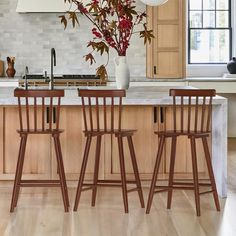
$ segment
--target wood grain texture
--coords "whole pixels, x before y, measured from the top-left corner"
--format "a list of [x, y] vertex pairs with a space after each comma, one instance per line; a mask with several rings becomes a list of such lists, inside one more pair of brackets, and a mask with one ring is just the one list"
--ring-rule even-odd
[[155, 36], [151, 44], [147, 45], [147, 60], [146, 58], [147, 68], [146, 72], [148, 77], [153, 78], [181, 78], [185, 77], [186, 63], [186, 55], [185, 31], [186, 26], [185, 17], [185, 0], [170, 0], [162, 6], [156, 7], [147, 7], [147, 12], [148, 18], [147, 20], [148, 28], [152, 29]]

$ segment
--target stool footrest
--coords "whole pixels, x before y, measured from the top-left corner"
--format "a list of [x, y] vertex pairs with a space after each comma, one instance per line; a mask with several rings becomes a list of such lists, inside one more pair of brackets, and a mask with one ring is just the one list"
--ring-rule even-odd
[[165, 188], [167, 189], [156, 190], [155, 189], [154, 194], [162, 192], [165, 192], [169, 190], [170, 189]]
[[19, 186], [24, 187], [56, 187], [60, 186], [60, 181], [58, 180], [21, 180], [19, 184]]
[[127, 190], [127, 193], [137, 191], [140, 189], [138, 188], [134, 188]]
[[[81, 190], [83, 191], [90, 190], [97, 186], [102, 187], [122, 187], [121, 180], [98, 180], [96, 184], [90, 183], [85, 183], [81, 184], [84, 186], [88, 186], [90, 187], [86, 187]], [[136, 188], [132, 188], [132, 189], [126, 191], [129, 192], [137, 191], [140, 189]], [[136, 182], [131, 180], [132, 181], [126, 181], [127, 184], [136, 184]]]
[[[191, 182], [173, 182], [173, 185], [192, 185], [193, 187], [193, 183]], [[211, 184], [209, 183], [198, 183], [199, 186], [211, 186]]]
[[200, 192], [199, 194], [201, 195], [210, 193], [215, 192], [213, 190], [209, 190], [209, 191]]
[[[121, 183], [121, 180], [99, 180], [96, 182], [101, 183]], [[136, 184], [136, 181], [132, 180], [126, 180], [126, 183], [132, 184]]]
[[191, 190], [195, 188], [192, 186], [155, 186], [155, 188], [162, 188], [166, 190], [167, 191], [171, 189], [180, 189]]

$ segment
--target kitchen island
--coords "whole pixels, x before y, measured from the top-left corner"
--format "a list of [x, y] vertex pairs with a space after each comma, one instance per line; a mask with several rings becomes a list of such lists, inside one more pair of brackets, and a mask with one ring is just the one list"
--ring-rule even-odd
[[[130, 87], [123, 101], [124, 106], [123, 121], [124, 127], [138, 129], [137, 133], [134, 138], [134, 142], [141, 178], [148, 181], [151, 177], [155, 160], [158, 143], [158, 138], [152, 133], [156, 130], [160, 130], [166, 128], [171, 127], [170, 105], [172, 104], [172, 98], [168, 96], [169, 87], [153, 87], [149, 86], [141, 87]], [[61, 102], [62, 107], [61, 112], [61, 126], [65, 131], [61, 137], [62, 149], [65, 166], [66, 176], [68, 180], [78, 180], [84, 146], [82, 113], [81, 108], [81, 101], [75, 88], [65, 89], [65, 96]], [[19, 137], [15, 130], [19, 127], [18, 122], [17, 100], [13, 95], [14, 88], [6, 87], [0, 88], [0, 150], [0, 180], [13, 180], [19, 144]], [[227, 99], [217, 96], [213, 100], [212, 141], [212, 160], [217, 186], [218, 192], [221, 197], [226, 197], [227, 189]], [[42, 137], [30, 137], [26, 150], [26, 157], [24, 173], [24, 178], [33, 178], [44, 179], [57, 177], [57, 169], [51, 141], [49, 137], [42, 135]], [[100, 178], [119, 178], [119, 168], [117, 155], [118, 151], [112, 137], [108, 136], [103, 141], [102, 150], [103, 158], [100, 174]], [[191, 162], [189, 144], [187, 138], [181, 137], [178, 144], [176, 168], [176, 177], [180, 179], [192, 178], [191, 169]], [[170, 142], [165, 144], [165, 157], [161, 167], [161, 178], [165, 181], [168, 171]], [[201, 143], [197, 143], [199, 167], [200, 173], [200, 178], [206, 178], [206, 166], [203, 160]], [[88, 165], [88, 169], [87, 178], [91, 178], [93, 171], [92, 161]], [[132, 168], [128, 161], [127, 168], [128, 177], [132, 175]], [[90, 161], [94, 157], [95, 142], [92, 146]], [[191, 88], [189, 87], [177, 87], [180, 88]], [[104, 87], [97, 87], [101, 89]]]

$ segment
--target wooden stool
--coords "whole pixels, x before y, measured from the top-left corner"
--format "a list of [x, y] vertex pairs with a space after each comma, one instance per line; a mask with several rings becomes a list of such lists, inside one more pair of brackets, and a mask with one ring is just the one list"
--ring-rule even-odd
[[[18, 102], [20, 125], [20, 129], [16, 131], [19, 133], [21, 139], [16, 171], [13, 191], [10, 212], [13, 212], [17, 204], [20, 188], [21, 187], [47, 187], [60, 186], [61, 188], [65, 211], [68, 212], [69, 208], [69, 201], [67, 187], [65, 177], [64, 168], [59, 137], [63, 130], [59, 129], [60, 101], [64, 94], [64, 90], [27, 90], [15, 89], [14, 96], [18, 98]], [[34, 135], [37, 134], [48, 134], [52, 136], [54, 140], [57, 161], [59, 176], [60, 180], [21, 180], [24, 161], [25, 152], [27, 140], [28, 135]], [[45, 119], [45, 112], [47, 112], [47, 119]], [[29, 108], [31, 104], [33, 111]], [[57, 100], [54, 104], [53, 100]], [[23, 102], [25, 106], [22, 105]]]
[[[135, 154], [132, 138], [135, 130], [121, 130], [122, 97], [125, 97], [125, 90], [78, 90], [80, 96], [82, 100], [82, 104], [85, 128], [84, 132], [86, 139], [86, 143], [79, 181], [77, 189], [74, 210], [75, 211], [77, 210], [81, 194], [82, 191], [92, 189], [92, 201], [91, 205], [95, 206], [97, 186], [114, 186], [122, 187], [123, 199], [124, 203], [125, 213], [128, 213], [128, 202], [127, 193], [133, 191], [138, 191], [141, 207], [144, 208], [144, 201]], [[114, 134], [118, 142], [121, 177], [121, 181], [117, 180], [99, 180], [98, 177], [100, 154], [102, 136], [106, 134]], [[84, 179], [92, 137], [96, 137], [96, 153], [94, 171], [93, 184], [88, 184], [84, 183]], [[123, 138], [127, 137], [134, 173], [135, 177], [135, 181], [126, 181], [125, 165], [123, 147]], [[127, 190], [127, 183], [131, 183], [136, 184], [136, 188]], [[117, 109], [114, 107], [117, 104]], [[84, 189], [83, 186], [87, 186]]]
[[[200, 194], [213, 193], [216, 209], [220, 212], [220, 206], [215, 181], [207, 139], [211, 133], [210, 129], [212, 109], [212, 97], [215, 96], [215, 90], [171, 89], [170, 92], [170, 96], [173, 96], [173, 125], [174, 129], [170, 130], [155, 132], [159, 137], [159, 144], [155, 166], [149, 194], [146, 212], [148, 214], [150, 211], [154, 193], [168, 191], [167, 208], [170, 209], [171, 207], [172, 193], [173, 189], [190, 189], [194, 190], [196, 207], [197, 216], [200, 216]], [[174, 182], [174, 171], [177, 137], [182, 136], [183, 135], [189, 138], [191, 146], [192, 161], [193, 179], [193, 183], [185, 182]], [[168, 186], [156, 186], [157, 177], [166, 138], [171, 138], [172, 140]], [[201, 137], [204, 150], [206, 162], [209, 174], [210, 183], [199, 183], [198, 175], [196, 149], [196, 139], [200, 139]], [[212, 188], [208, 191], [202, 192], [199, 191], [199, 186], [209, 186]], [[187, 118], [184, 114], [184, 108], [187, 108]]]

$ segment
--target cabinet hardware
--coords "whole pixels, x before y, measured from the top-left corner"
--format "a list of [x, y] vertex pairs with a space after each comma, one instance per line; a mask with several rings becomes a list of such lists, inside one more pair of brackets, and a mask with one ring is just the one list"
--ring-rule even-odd
[[154, 75], [158, 74], [157, 73], [157, 68], [158, 67], [154, 66]]
[[46, 107], [46, 122], [49, 123], [49, 107]]
[[160, 123], [164, 123], [164, 107], [160, 107]]
[[154, 123], [157, 123], [157, 107], [154, 107], [153, 110], [153, 115]]
[[[53, 107], [52, 113], [52, 117], [53, 123], [56, 123], [56, 107]], [[50, 111], [50, 108], [48, 107], [46, 107], [46, 122], [49, 123], [49, 119], [50, 113], [49, 115]]]
[[56, 121], [56, 107], [53, 107], [53, 122], [55, 125]]

